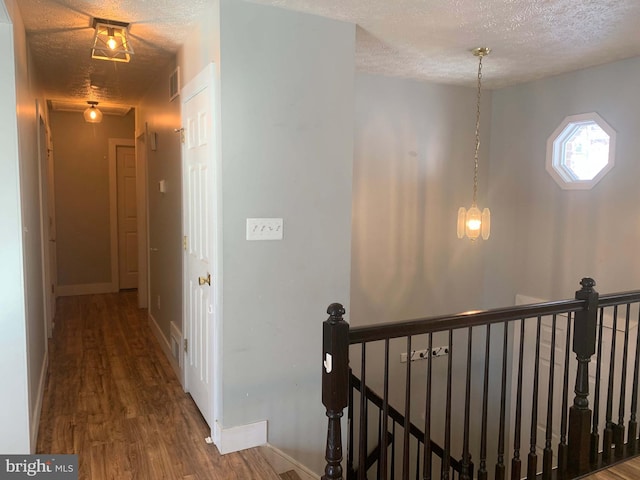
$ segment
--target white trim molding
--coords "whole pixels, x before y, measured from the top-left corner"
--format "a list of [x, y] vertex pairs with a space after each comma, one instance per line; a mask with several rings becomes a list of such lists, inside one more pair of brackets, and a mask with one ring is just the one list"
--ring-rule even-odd
[[260, 447], [260, 452], [278, 475], [293, 470], [297, 473], [301, 480], [320, 480], [320, 476], [285, 453], [272, 445], [267, 443], [268, 444]]
[[213, 434], [214, 443], [221, 454], [231, 453], [267, 444], [267, 420], [259, 422], [225, 429], [216, 421], [214, 425]]
[[46, 348], [42, 364], [35, 405], [31, 415], [30, 435], [31, 449], [32, 453], [35, 453], [35, 448], [37, 443], [37, 439], [41, 415], [43, 400], [48, 370], [48, 350]]
[[163, 352], [167, 358], [179, 381], [183, 385], [183, 381], [182, 372], [177, 360], [173, 357], [171, 344], [159, 326], [157, 322], [151, 313], [149, 313], [148, 318], [150, 327], [160, 346]]

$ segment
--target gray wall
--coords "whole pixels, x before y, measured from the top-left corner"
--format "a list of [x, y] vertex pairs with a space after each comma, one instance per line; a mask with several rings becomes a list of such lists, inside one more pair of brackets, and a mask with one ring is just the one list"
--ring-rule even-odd
[[[267, 419], [269, 423], [269, 441], [314, 470], [320, 472], [326, 425], [320, 394], [321, 325], [328, 303], [339, 300], [348, 306], [349, 298], [351, 194], [353, 145], [354, 59], [355, 25], [232, 0], [221, 1], [221, 73], [224, 288], [223, 319], [223, 424], [225, 428]], [[283, 217], [285, 238], [281, 241], [246, 242], [244, 225], [247, 217]]]
[[134, 114], [132, 110], [126, 117], [104, 115], [102, 123], [92, 124], [85, 122], [82, 113], [64, 112], [51, 112], [51, 128], [54, 147], [55, 202], [56, 214], [58, 281], [59, 286], [86, 285], [108, 283], [112, 281], [111, 276], [108, 138], [134, 138]]
[[[640, 223], [638, 219], [640, 164], [637, 157], [640, 150], [640, 98], [637, 94], [637, 84], [640, 77], [640, 57], [500, 90], [494, 93], [491, 150], [490, 186], [495, 230], [495, 235], [491, 243], [485, 281], [488, 294], [487, 303], [493, 306], [510, 304], [517, 293], [548, 299], [572, 298], [581, 277], [592, 276], [598, 283], [597, 289], [602, 293], [636, 289], [640, 284], [640, 265], [635, 261], [640, 235]], [[591, 190], [580, 191], [562, 190], [545, 170], [546, 140], [566, 116], [593, 111], [601, 115], [617, 133], [615, 167]]]
[[[351, 317], [354, 324], [367, 324], [455, 312], [483, 306], [482, 270], [488, 242], [456, 239], [457, 209], [462, 206], [469, 207], [472, 199], [476, 91], [472, 88], [457, 87], [360, 74], [356, 83], [356, 120], [353, 195], [353, 227], [351, 289]], [[495, 207], [484, 202], [488, 182], [488, 145], [491, 113], [490, 92], [485, 92], [482, 109], [479, 206]], [[469, 67], [472, 74], [474, 67], [472, 58]]]
[[[162, 331], [166, 339], [170, 339], [170, 324], [173, 320], [180, 327], [182, 322], [182, 187], [180, 135], [173, 131], [181, 125], [179, 97], [170, 102], [167, 87], [169, 75], [175, 68], [175, 64], [170, 62], [137, 107], [136, 130], [138, 136], [147, 130], [147, 138], [151, 135], [156, 134], [156, 151], [149, 150], [148, 142], [142, 146], [146, 149], [148, 192], [148, 238], [150, 251], [149, 256], [149, 311]], [[160, 193], [158, 184], [159, 180], [165, 180], [166, 193]]]

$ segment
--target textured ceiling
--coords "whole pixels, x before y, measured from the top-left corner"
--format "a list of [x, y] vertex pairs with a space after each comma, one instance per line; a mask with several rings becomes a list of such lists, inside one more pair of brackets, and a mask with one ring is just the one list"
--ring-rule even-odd
[[[135, 105], [175, 53], [208, 0], [190, 0], [186, 2], [173, 0], [18, 0], [34, 61], [44, 80], [44, 86], [47, 96], [52, 99], [85, 101], [96, 100], [102, 104], [106, 103]], [[94, 30], [91, 26], [94, 17], [102, 18], [130, 23], [131, 44], [135, 52], [130, 63], [121, 63], [91, 59]]]
[[[358, 70], [389, 75], [423, 79], [434, 82], [467, 85], [474, 85], [477, 60], [469, 51], [475, 46], [490, 46], [494, 52], [484, 61], [484, 86], [497, 88], [629, 57], [640, 55], [640, 0], [251, 0], [256, 3], [306, 12], [357, 24], [356, 61]], [[84, 101], [89, 99], [120, 104], [135, 104], [177, 49], [209, 0], [19, 0], [35, 62], [45, 78], [45, 88], [50, 98]], [[92, 60], [89, 54], [94, 30], [90, 26], [93, 17], [130, 22], [131, 41], [135, 54], [129, 64]]]

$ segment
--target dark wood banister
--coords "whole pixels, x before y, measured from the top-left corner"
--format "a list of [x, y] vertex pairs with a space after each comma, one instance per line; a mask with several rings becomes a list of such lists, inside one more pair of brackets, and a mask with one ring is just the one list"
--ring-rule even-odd
[[[382, 411], [384, 402], [383, 399], [368, 387], [365, 387], [365, 396]], [[400, 412], [390, 405], [388, 407], [389, 417], [404, 428], [406, 421], [405, 417]], [[410, 434], [420, 442], [424, 443], [424, 433], [414, 424], [410, 421]], [[443, 458], [444, 454], [444, 451], [441, 446], [431, 440], [431, 449], [438, 457]], [[361, 382], [355, 375], [351, 374], [351, 381], [355, 389], [361, 392]], [[454, 458], [450, 456], [450, 464], [455, 471], [460, 473], [460, 463]]]
[[[463, 313], [351, 328], [343, 319], [344, 309], [341, 304], [331, 304], [327, 311], [331, 317], [324, 323], [323, 358], [323, 400], [329, 420], [327, 435], [326, 469], [322, 480], [339, 480], [343, 478], [340, 464], [342, 460], [340, 424], [339, 420], [347, 403], [348, 389], [348, 345], [416, 335], [450, 331], [466, 328], [546, 316], [573, 314], [574, 333], [572, 349], [578, 359], [573, 404], [569, 410], [569, 444], [560, 445], [563, 449], [561, 457], [567, 456], [559, 465], [564, 465], [559, 475], [579, 475], [587, 472], [595, 460], [589, 458], [591, 413], [589, 402], [588, 363], [595, 352], [597, 308], [628, 304], [640, 304], [640, 291], [632, 291], [599, 296], [594, 289], [595, 281], [586, 277], [580, 282], [582, 289], [576, 292], [576, 299]], [[634, 438], [630, 440], [631, 450], [635, 455], [635, 430], [637, 425], [634, 406], [630, 427], [634, 434]], [[640, 361], [637, 355], [635, 378], [640, 367]], [[420, 432], [418, 428], [410, 424], [411, 433]]]

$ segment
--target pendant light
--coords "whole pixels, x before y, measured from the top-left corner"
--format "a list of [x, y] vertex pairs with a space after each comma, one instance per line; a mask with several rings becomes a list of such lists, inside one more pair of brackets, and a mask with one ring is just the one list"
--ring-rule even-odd
[[476, 116], [475, 139], [474, 168], [473, 191], [473, 198], [471, 206], [468, 210], [462, 207], [458, 210], [457, 233], [458, 238], [462, 239], [466, 236], [473, 241], [481, 236], [485, 240], [489, 238], [490, 232], [490, 212], [488, 207], [481, 211], [478, 207], [477, 202], [478, 178], [478, 159], [480, 143], [480, 133], [479, 135], [480, 121], [481, 85], [482, 75], [482, 58], [490, 53], [490, 49], [486, 47], [480, 47], [472, 50], [472, 53], [479, 58], [479, 62], [477, 80], [477, 103]]
[[90, 105], [84, 112], [84, 118], [86, 122], [91, 123], [101, 123], [103, 115], [101, 111], [97, 108], [98, 102], [96, 101], [86, 101]]

